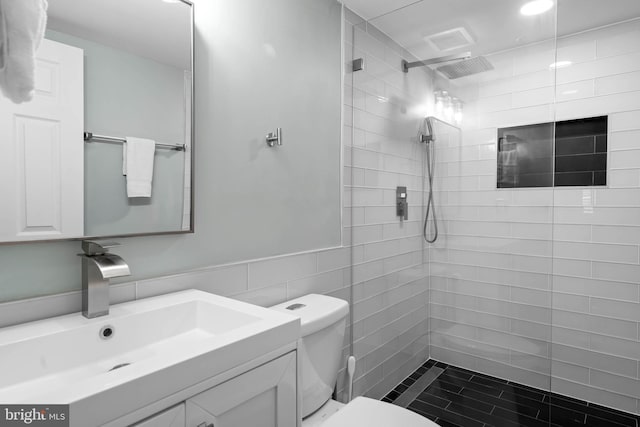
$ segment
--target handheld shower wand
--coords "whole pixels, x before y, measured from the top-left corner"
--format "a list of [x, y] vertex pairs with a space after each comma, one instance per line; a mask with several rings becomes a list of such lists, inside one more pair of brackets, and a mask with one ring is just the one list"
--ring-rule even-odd
[[427, 117], [424, 121], [424, 125], [426, 133], [420, 133], [419, 135], [419, 139], [421, 143], [427, 143], [434, 142], [435, 138], [432, 125], [430, 118], [431, 117]]
[[[427, 117], [424, 121], [424, 127], [425, 133], [419, 133], [419, 141], [422, 143], [426, 143], [426, 149], [427, 177], [429, 184], [429, 193], [426, 207], [426, 211], [423, 228], [423, 236], [426, 242], [433, 243], [438, 239], [438, 226], [433, 195], [433, 180], [435, 169], [435, 146], [431, 143], [435, 143], [435, 136], [432, 121], [432, 117]], [[428, 236], [427, 229], [428, 224], [431, 214], [433, 218], [433, 228], [434, 232], [431, 238]]]

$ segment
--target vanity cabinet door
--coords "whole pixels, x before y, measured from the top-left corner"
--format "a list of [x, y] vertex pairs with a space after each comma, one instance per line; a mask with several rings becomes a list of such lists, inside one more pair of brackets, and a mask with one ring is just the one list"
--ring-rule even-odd
[[187, 427], [296, 427], [297, 412], [296, 403], [296, 353], [292, 352], [221, 384], [186, 401], [186, 411]]
[[185, 427], [185, 403], [180, 404], [175, 406], [131, 426], [132, 427]]

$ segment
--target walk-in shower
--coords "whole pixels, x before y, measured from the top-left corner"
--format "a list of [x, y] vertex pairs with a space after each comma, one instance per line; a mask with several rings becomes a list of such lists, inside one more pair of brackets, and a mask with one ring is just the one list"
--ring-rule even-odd
[[[346, 43], [355, 58], [366, 57], [370, 70], [353, 74], [346, 96], [350, 171], [347, 199], [351, 204], [355, 305], [363, 314], [356, 316], [353, 329], [370, 331], [355, 335], [356, 349], [369, 365], [359, 381], [373, 395], [396, 380], [399, 388], [386, 397], [393, 402], [416, 380], [438, 368], [444, 371], [407, 406], [442, 425], [468, 426], [499, 425], [640, 425], [639, 257], [640, 243], [640, 148], [637, 143], [640, 125], [640, 1], [607, 2], [596, 0], [500, 0], [480, 5], [474, 0], [387, 2], [381, 11], [378, 2], [349, 1], [368, 19], [352, 18]], [[406, 186], [411, 202], [408, 219], [400, 221], [395, 211], [396, 187]], [[397, 334], [381, 340], [379, 335], [403, 322]], [[535, 16], [527, 12], [532, 6], [541, 6]], [[415, 307], [415, 317], [404, 316]]]

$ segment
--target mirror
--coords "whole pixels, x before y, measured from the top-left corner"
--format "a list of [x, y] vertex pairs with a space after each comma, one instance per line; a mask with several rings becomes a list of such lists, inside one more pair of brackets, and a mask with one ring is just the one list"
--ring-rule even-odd
[[193, 95], [193, 10], [191, 2], [182, 0], [49, 0], [47, 29], [36, 58], [36, 91], [33, 101], [23, 104], [14, 104], [0, 96], [0, 148], [6, 154], [0, 162], [0, 200], [6, 201], [0, 213], [0, 242], [15, 242], [191, 232], [193, 120], [192, 115]]

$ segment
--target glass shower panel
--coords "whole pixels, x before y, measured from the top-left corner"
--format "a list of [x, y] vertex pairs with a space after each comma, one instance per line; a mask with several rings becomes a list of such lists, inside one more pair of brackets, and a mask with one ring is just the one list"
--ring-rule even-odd
[[[519, 10], [524, 3], [505, 0], [490, 3], [457, 0], [449, 2], [419, 2], [371, 21], [428, 65], [420, 68], [430, 76], [431, 97], [426, 101], [425, 116], [435, 116], [433, 130], [436, 161], [434, 187], [435, 210], [439, 221], [439, 238], [427, 247], [430, 270], [430, 355], [435, 360], [548, 391], [550, 380], [550, 327], [553, 189], [549, 187], [525, 188], [499, 188], [499, 174], [509, 168], [518, 168], [521, 177], [528, 179], [538, 171], [550, 172], [552, 146], [552, 126], [526, 133], [512, 132], [512, 128], [553, 122], [554, 71], [550, 66], [555, 60], [555, 8], [534, 16], [525, 15]], [[444, 61], [443, 57], [470, 52], [469, 61]], [[417, 70], [409, 69], [409, 77]]]
[[[423, 206], [422, 156], [424, 147], [416, 143], [416, 136], [423, 118], [425, 105], [433, 95], [428, 74], [423, 69], [407, 76], [400, 68], [401, 59], [414, 59], [405, 49], [361, 16], [346, 9], [347, 52], [353, 60], [347, 64], [345, 103], [351, 122], [345, 124], [345, 148], [346, 170], [345, 205], [349, 210], [349, 233], [352, 256], [354, 354], [357, 360], [354, 394], [380, 398], [402, 381], [428, 358], [427, 318], [428, 288], [428, 270], [424, 262], [424, 247], [421, 237]], [[401, 193], [408, 204], [407, 217], [398, 215], [396, 199]]]
[[[466, 0], [453, 0], [448, 2], [420, 1], [370, 20], [371, 24], [408, 50], [411, 57], [404, 80], [420, 75], [428, 82], [418, 126], [420, 133], [432, 136], [413, 139], [422, 163], [423, 212], [420, 224], [422, 228], [430, 187], [427, 178], [426, 145], [432, 145], [435, 156], [433, 195], [439, 234], [435, 243], [425, 245], [425, 262], [429, 265], [430, 299], [427, 309], [430, 357], [443, 363], [509, 381], [516, 403], [527, 386], [548, 391], [550, 387], [551, 298], [553, 189], [552, 184], [553, 159], [554, 113], [556, 11], [554, 2], [535, 2], [551, 4], [544, 12], [532, 15], [521, 9], [525, 1], [497, 0], [489, 3]], [[515, 179], [542, 184], [531, 186], [500, 186], [501, 179], [508, 173]], [[427, 237], [433, 241], [433, 218], [427, 225]], [[519, 421], [520, 414], [510, 411], [510, 421]], [[464, 62], [451, 56], [469, 58]], [[494, 382], [496, 390], [506, 389]], [[526, 132], [518, 130], [530, 126]]]
[[555, 88], [557, 121], [598, 118], [603, 124], [597, 129], [580, 126], [570, 134], [556, 140], [557, 151], [563, 150], [575, 173], [596, 173], [589, 167], [604, 161], [604, 173], [597, 186], [555, 187], [554, 217], [552, 391], [633, 414], [640, 414], [640, 338], [638, 334], [640, 323], [639, 277], [640, 209], [640, 2], [634, 1], [559, 0], [558, 9], [558, 44], [556, 66], [557, 84]]
[[[354, 49], [354, 27], [362, 23], [363, 19], [352, 13], [349, 9], [342, 5], [342, 49], [343, 71], [342, 120], [342, 162], [341, 179], [343, 188], [342, 201], [342, 241], [343, 245], [342, 262], [348, 262], [348, 269], [343, 270], [343, 283], [348, 284], [347, 292], [339, 297], [348, 300], [350, 308], [344, 344], [342, 360], [346, 362], [349, 357], [354, 354], [354, 342], [362, 336], [360, 330], [356, 331], [353, 326], [354, 307], [353, 290], [353, 255], [352, 236], [353, 212], [351, 208], [351, 190], [353, 179], [352, 157], [353, 125], [353, 97], [354, 75], [353, 71]], [[349, 389], [349, 375], [347, 371], [347, 363], [344, 363], [338, 375], [336, 388], [338, 400], [347, 401]], [[362, 375], [361, 366], [357, 366], [354, 380], [359, 382]]]
[[[463, 101], [463, 111], [457, 138], [452, 125], [439, 125], [440, 132], [451, 135], [446, 141], [436, 141], [436, 170], [435, 197], [441, 223], [439, 239], [429, 247], [431, 280], [430, 318], [431, 356], [436, 360], [543, 390], [549, 390], [550, 360], [550, 327], [553, 189], [538, 177], [549, 175], [551, 160], [553, 133], [548, 126], [522, 133], [514, 130], [553, 121], [553, 72], [548, 69], [554, 58], [553, 20], [543, 20], [532, 32], [531, 37], [551, 40], [498, 52], [487, 51], [484, 55], [494, 66], [493, 70], [444, 82], [437, 89]], [[515, 181], [541, 182], [540, 187], [502, 188], [508, 177]], [[456, 121], [444, 107], [438, 114], [444, 121]]]

